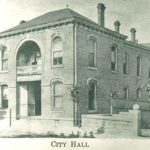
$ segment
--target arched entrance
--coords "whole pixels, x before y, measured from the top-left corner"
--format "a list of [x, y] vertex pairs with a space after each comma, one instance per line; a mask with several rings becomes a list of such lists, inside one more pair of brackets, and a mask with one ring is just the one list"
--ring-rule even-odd
[[18, 117], [31, 116], [37, 116], [41, 115], [41, 52], [39, 46], [33, 41], [25, 41], [20, 47], [17, 53], [16, 63], [17, 69], [17, 111], [17, 115]]

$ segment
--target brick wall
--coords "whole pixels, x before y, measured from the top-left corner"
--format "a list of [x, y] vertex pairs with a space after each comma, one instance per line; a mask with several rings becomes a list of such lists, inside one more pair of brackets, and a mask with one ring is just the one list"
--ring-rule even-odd
[[[116, 91], [119, 96], [114, 100], [117, 101], [118, 98], [118, 107], [116, 102], [116, 107], [121, 110], [132, 108], [133, 105], [129, 105], [123, 106], [119, 105], [121, 99], [123, 105], [124, 101], [146, 101], [148, 104], [148, 92], [143, 88], [142, 89], [142, 99], [137, 100], [136, 92], [137, 88], [142, 87], [149, 83], [148, 73], [150, 65], [150, 53], [146, 50], [140, 48], [132, 43], [130, 44], [122, 40], [103, 34], [91, 29], [85, 28], [79, 25], [77, 29], [77, 64], [78, 72], [77, 76], [78, 80], [78, 83], [82, 85], [82, 92], [80, 105], [80, 109], [82, 114], [88, 113], [88, 93], [87, 80], [92, 77], [98, 81], [97, 90], [97, 113], [110, 113], [110, 96], [111, 92]], [[88, 68], [88, 53], [89, 49], [88, 42], [88, 36], [93, 34], [97, 39], [97, 68], [92, 70]], [[111, 65], [111, 45], [115, 42], [118, 46], [118, 58], [117, 71], [111, 73], [110, 63]], [[123, 74], [123, 56], [124, 52], [127, 52], [129, 56], [129, 68], [127, 76]], [[137, 77], [136, 73], [137, 63], [137, 57], [138, 55], [142, 57], [142, 77]], [[123, 87], [129, 87], [129, 99], [127, 100], [123, 99]], [[142, 107], [145, 109], [147, 104], [143, 103]], [[124, 102], [127, 103], [129, 102]]]
[[[16, 84], [16, 58], [17, 52], [20, 46], [26, 41], [32, 40], [36, 42], [40, 48], [42, 57], [41, 84], [41, 96], [42, 116], [45, 117], [49, 116], [54, 117], [64, 117], [69, 118], [73, 116], [72, 100], [70, 96], [69, 89], [71, 86], [73, 82], [73, 25], [69, 24], [62, 26], [57, 27], [59, 28], [53, 28], [26, 33], [17, 35], [13, 37], [8, 37], [3, 39], [2, 38], [0, 42], [3, 42], [9, 49], [9, 56], [8, 60], [9, 60], [8, 72], [0, 72], [0, 83], [6, 82], [7, 81], [8, 82], [9, 90], [9, 106], [12, 110], [12, 115], [15, 119], [16, 115], [16, 101], [17, 97], [16, 90], [17, 85]], [[62, 36], [63, 40], [64, 57], [63, 60], [63, 67], [59, 68], [53, 68], [52, 65], [51, 44], [51, 40], [53, 35], [58, 33]], [[61, 111], [52, 111], [52, 107], [51, 100], [52, 97], [51, 92], [52, 94], [51, 87], [51, 81], [55, 78], [61, 78], [63, 81], [64, 85], [63, 106], [63, 110]]]

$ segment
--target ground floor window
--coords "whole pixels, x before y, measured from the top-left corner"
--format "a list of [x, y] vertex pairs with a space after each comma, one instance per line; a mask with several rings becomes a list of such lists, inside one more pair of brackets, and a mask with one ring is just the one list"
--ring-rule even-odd
[[2, 104], [2, 108], [8, 108], [8, 86], [7, 85], [3, 85], [1, 86], [1, 90]]
[[88, 108], [89, 112], [91, 110], [96, 110], [96, 81], [92, 80], [89, 82], [88, 88], [89, 86], [88, 97]]
[[63, 83], [58, 81], [54, 82], [52, 85], [53, 99], [53, 108], [56, 109], [62, 109], [63, 105]]
[[137, 99], [141, 99], [142, 97], [142, 91], [139, 87], [137, 90]]
[[123, 99], [127, 100], [128, 98], [129, 92], [128, 87], [124, 87], [123, 90]]

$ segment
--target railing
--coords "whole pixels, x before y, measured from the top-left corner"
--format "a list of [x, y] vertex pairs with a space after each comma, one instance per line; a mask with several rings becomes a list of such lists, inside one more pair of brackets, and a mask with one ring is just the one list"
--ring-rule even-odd
[[30, 74], [41, 74], [41, 65], [32, 65], [28, 66], [18, 66], [17, 69], [17, 75], [21, 75]]

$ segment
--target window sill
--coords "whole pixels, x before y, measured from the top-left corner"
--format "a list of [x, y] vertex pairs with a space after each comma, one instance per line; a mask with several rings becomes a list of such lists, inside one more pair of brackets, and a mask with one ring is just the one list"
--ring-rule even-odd
[[40, 115], [36, 116], [21, 116], [17, 118], [19, 119], [41, 119], [43, 117]]
[[98, 111], [94, 110], [88, 110], [88, 113], [96, 113]]
[[62, 109], [52, 109], [51, 112], [56, 112], [61, 113], [65, 111]]
[[93, 70], [97, 70], [97, 67], [92, 67], [88, 66], [88, 69]]
[[118, 71], [116, 70], [111, 70], [111, 72], [116, 74], [117, 73], [118, 75]]
[[8, 73], [8, 70], [0, 70], [0, 74], [7, 73]]
[[136, 101], [142, 101], [142, 98], [137, 98]]
[[53, 65], [52, 68], [62, 68], [64, 66], [62, 65], [55, 65], [57, 66]]
[[121, 74], [124, 76], [128, 76], [130, 74], [123, 74], [125, 73]]

